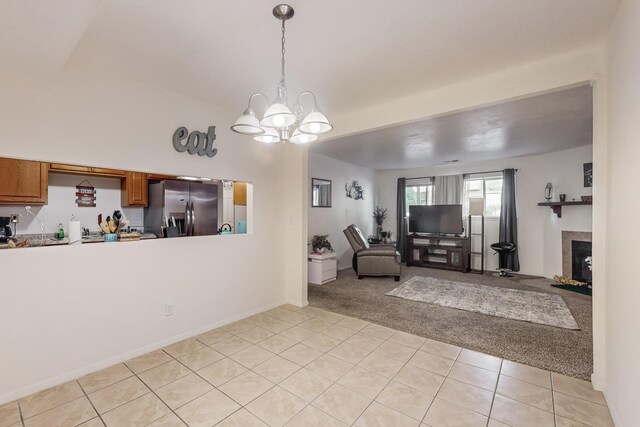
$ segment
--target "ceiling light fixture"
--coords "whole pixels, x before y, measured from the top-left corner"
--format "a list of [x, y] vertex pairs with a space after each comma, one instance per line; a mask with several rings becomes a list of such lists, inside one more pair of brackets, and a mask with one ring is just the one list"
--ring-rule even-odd
[[[318, 135], [331, 131], [333, 127], [329, 122], [327, 118], [319, 109], [315, 95], [307, 90], [297, 97], [293, 110], [288, 107], [285, 79], [285, 22], [294, 16], [294, 9], [286, 4], [281, 4], [273, 8], [273, 15], [282, 22], [282, 28], [281, 51], [282, 55], [281, 64], [281, 79], [278, 85], [277, 96], [273, 102], [268, 106], [261, 119], [257, 117], [252, 107], [252, 102], [255, 97], [262, 96], [268, 101], [267, 96], [261, 93], [255, 93], [250, 96], [247, 109], [231, 128], [235, 132], [245, 135], [252, 136], [254, 140], [265, 143], [286, 142], [301, 144], [312, 142], [318, 139]], [[313, 98], [313, 104], [310, 110], [305, 110], [301, 102], [303, 97], [308, 95]]]

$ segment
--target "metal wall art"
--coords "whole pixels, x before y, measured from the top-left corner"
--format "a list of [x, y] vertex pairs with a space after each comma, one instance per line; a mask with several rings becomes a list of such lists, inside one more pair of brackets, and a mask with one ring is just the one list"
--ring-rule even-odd
[[[176, 130], [173, 135], [173, 145], [176, 151], [181, 152], [187, 152], [190, 154], [197, 154], [200, 156], [214, 157], [217, 153], [217, 149], [213, 145], [216, 138], [215, 131], [215, 126], [209, 126], [207, 134], [199, 131], [193, 131], [189, 133], [187, 127], [181, 127]], [[186, 139], [187, 141], [183, 145], [182, 141]]]
[[346, 195], [348, 198], [352, 198], [355, 200], [362, 200], [364, 197], [364, 192], [363, 187], [359, 185], [358, 181], [354, 180], [351, 184], [347, 183], [345, 186]]

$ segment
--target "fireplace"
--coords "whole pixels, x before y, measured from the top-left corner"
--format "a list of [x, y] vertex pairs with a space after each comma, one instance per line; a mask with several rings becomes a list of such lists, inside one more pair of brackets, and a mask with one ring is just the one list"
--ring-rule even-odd
[[592, 252], [592, 232], [562, 231], [562, 254], [563, 268], [562, 275], [571, 278], [575, 280], [592, 284], [591, 260]]
[[587, 283], [590, 285], [592, 284], [592, 273], [591, 269], [592, 251], [592, 243], [588, 241], [583, 241], [571, 240], [571, 265], [572, 273], [571, 277], [572, 279]]

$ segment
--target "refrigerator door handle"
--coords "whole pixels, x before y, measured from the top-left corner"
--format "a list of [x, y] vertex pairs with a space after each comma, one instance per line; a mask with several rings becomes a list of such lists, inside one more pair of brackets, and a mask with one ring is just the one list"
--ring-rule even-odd
[[191, 202], [191, 234], [193, 237], [195, 230], [195, 221], [196, 221], [194, 204], [195, 203]]
[[185, 235], [188, 236], [190, 235], [191, 224], [190, 211], [189, 206], [189, 202], [186, 202], [185, 211], [185, 225], [186, 229], [185, 231]]

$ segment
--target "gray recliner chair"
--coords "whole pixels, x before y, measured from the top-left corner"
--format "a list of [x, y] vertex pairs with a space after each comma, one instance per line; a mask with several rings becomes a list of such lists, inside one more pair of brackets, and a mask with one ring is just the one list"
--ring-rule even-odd
[[395, 281], [399, 281], [401, 272], [401, 255], [396, 249], [394, 245], [378, 245], [370, 246], [360, 230], [353, 224], [343, 231], [354, 251], [353, 266], [360, 280], [365, 276], [394, 276]]

